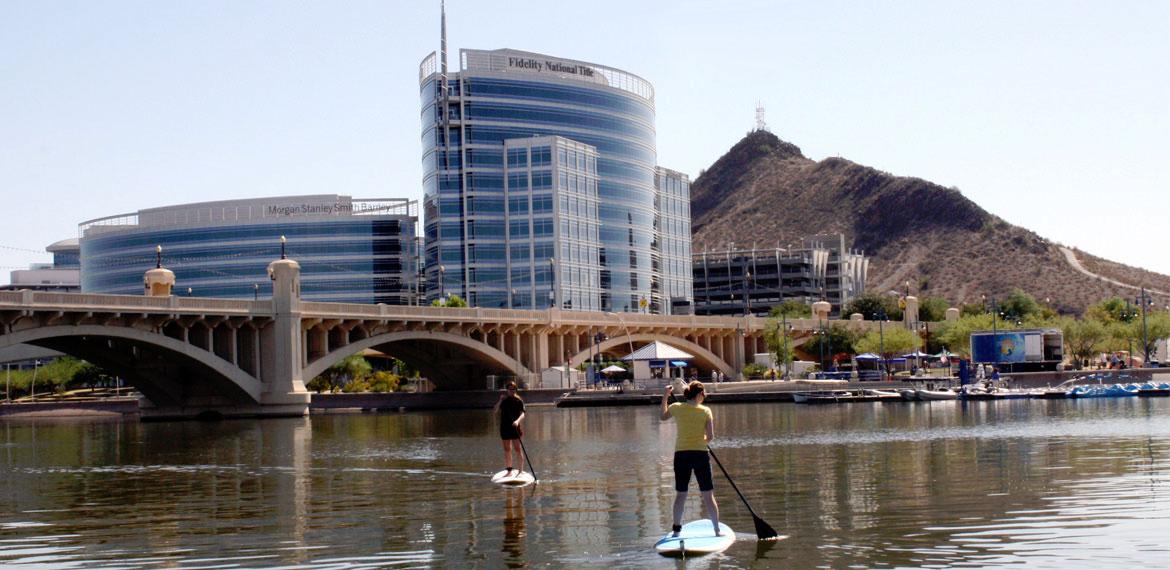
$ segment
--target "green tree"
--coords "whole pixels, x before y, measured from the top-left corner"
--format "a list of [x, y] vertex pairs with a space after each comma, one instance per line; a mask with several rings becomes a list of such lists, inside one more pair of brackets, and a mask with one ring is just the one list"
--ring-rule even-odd
[[1005, 320], [1022, 321], [1034, 315], [1038, 315], [1041, 311], [1041, 307], [1034, 297], [1019, 288], [1015, 288], [1010, 292], [1008, 296], [998, 303], [998, 307], [1001, 314]]
[[900, 325], [893, 325], [879, 330], [873, 330], [868, 332], [856, 341], [855, 345], [856, 351], [885, 355], [898, 355], [910, 352], [922, 346], [922, 338], [913, 331], [907, 329]]
[[866, 320], [878, 320], [883, 312], [889, 320], [898, 321], [902, 319], [903, 312], [898, 303], [897, 299], [891, 296], [880, 295], [873, 293], [863, 293], [848, 303], [843, 314], [848, 315], [855, 313], [862, 314]]
[[444, 299], [434, 299], [431, 304], [431, 306], [438, 307], [459, 308], [468, 307], [467, 302], [458, 295], [450, 294]]
[[1015, 322], [995, 318], [993, 323], [993, 315], [988, 314], [973, 315], [963, 316], [955, 322], [945, 323], [936, 334], [932, 329], [932, 336], [937, 335], [939, 342], [949, 351], [970, 358], [970, 336], [972, 332], [980, 331], [1007, 330], [1019, 328]]
[[802, 302], [790, 299], [772, 307], [769, 314], [770, 317], [778, 319], [782, 317], [795, 318], [810, 318], [812, 314], [811, 306]]
[[924, 321], [944, 321], [946, 312], [950, 305], [948, 301], [940, 297], [925, 297], [920, 301], [919, 320]]
[[837, 355], [851, 355], [856, 353], [854, 346], [856, 334], [843, 325], [835, 324], [834, 325], [815, 331], [813, 337], [803, 345], [803, 351], [812, 357], [819, 359], [823, 354], [826, 364]]
[[1097, 353], [1101, 352], [1105, 342], [1110, 336], [1105, 324], [1100, 321], [1092, 318], [1078, 319], [1070, 317], [1063, 317], [1059, 321], [1066, 353], [1074, 359], [1076, 367], [1080, 369], [1085, 361], [1091, 360]]
[[1089, 307], [1086, 311], [1086, 316], [1097, 320], [1107, 325], [1118, 322], [1129, 322], [1139, 315], [1129, 303], [1120, 297], [1112, 297]]
[[329, 391], [333, 392], [354, 381], [363, 382], [371, 373], [372, 367], [361, 354], [354, 354], [342, 360], [325, 370], [322, 374], [311, 380], [306, 384], [306, 388], [319, 392]]
[[981, 303], [967, 303], [960, 306], [960, 316], [975, 316], [983, 314], [987, 312], [986, 307]]
[[785, 329], [782, 320], [778, 318], [774, 318], [769, 320], [768, 324], [764, 332], [766, 348], [782, 371], [787, 369], [794, 357], [794, 345], [790, 331]]
[[371, 377], [369, 383], [369, 389], [374, 392], [393, 392], [397, 390], [400, 385], [401, 377], [393, 373], [385, 371], [377, 371]]

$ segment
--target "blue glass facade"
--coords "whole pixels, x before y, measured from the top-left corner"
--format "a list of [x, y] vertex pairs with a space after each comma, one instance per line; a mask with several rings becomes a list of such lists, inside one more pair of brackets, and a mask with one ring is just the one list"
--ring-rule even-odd
[[[176, 273], [175, 294], [220, 298], [250, 298], [271, 296], [271, 284], [267, 275], [267, 264], [281, 256], [281, 236], [286, 237], [286, 255], [301, 265], [302, 298], [306, 300], [363, 303], [413, 304], [417, 298], [416, 213], [412, 213], [413, 203], [402, 201], [354, 202], [343, 196], [315, 196], [199, 204], [157, 209], [83, 224], [81, 244], [81, 282], [84, 293], [141, 294], [143, 273], [155, 265], [157, 245], [163, 248], [163, 265]], [[361, 212], [353, 208], [374, 204]]]
[[[654, 308], [666, 313], [655, 285], [661, 281], [661, 266], [655, 263], [656, 229], [656, 151], [653, 90], [647, 82], [630, 74], [604, 67], [511, 50], [461, 51], [462, 70], [445, 78], [437, 71], [433, 53], [420, 67], [426, 269], [428, 298], [457, 292], [476, 306], [496, 306], [511, 290], [495, 271], [485, 273], [481, 262], [468, 256], [486, 240], [506, 243], [514, 228], [503, 224], [502, 210], [510, 204], [512, 181], [504, 173], [519, 166], [504, 148], [534, 137], [559, 137], [589, 148], [598, 201], [595, 216], [590, 222], [597, 229], [599, 306], [588, 303], [563, 307], [610, 311], [636, 311], [654, 301]], [[556, 172], [543, 177], [542, 166], [551, 166], [557, 157], [532, 156], [530, 189], [534, 196], [542, 190], [567, 191]], [[535, 256], [540, 259], [554, 258], [555, 272], [588, 281], [559, 250], [552, 256]], [[538, 232], [575, 229], [533, 224], [527, 229], [534, 238]], [[690, 269], [680, 274], [689, 281]]]

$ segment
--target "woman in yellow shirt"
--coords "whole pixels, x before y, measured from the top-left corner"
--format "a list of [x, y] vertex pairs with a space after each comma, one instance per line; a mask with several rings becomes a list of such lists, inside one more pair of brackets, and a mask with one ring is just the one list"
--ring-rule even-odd
[[696, 380], [689, 383], [684, 391], [685, 403], [669, 403], [674, 387], [667, 385], [661, 401], [661, 420], [666, 421], [674, 417], [678, 428], [673, 463], [676, 486], [676, 496], [673, 507], [673, 536], [678, 536], [680, 528], [692, 471], [697, 479], [702, 501], [714, 526], [716, 536], [720, 536], [718, 505], [713, 494], [713, 480], [707, 445], [714, 439], [712, 410], [702, 404], [705, 398], [704, 384]]

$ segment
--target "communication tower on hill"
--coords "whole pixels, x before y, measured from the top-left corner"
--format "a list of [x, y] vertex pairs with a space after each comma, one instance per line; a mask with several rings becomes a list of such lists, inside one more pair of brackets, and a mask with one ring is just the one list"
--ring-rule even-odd
[[755, 116], [755, 131], [768, 131], [767, 125], [765, 119], [765, 109], [762, 102], [758, 102], [756, 107]]

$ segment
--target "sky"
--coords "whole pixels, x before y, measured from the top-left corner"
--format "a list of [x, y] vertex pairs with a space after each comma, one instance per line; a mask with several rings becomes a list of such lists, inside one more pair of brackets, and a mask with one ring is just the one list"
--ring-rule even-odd
[[[459, 49], [513, 48], [610, 66], [642, 76], [655, 86], [658, 163], [696, 177], [754, 127], [756, 103], [764, 105], [768, 129], [816, 161], [835, 155], [891, 173], [954, 187], [993, 214], [1061, 244], [1170, 275], [1170, 2], [986, 1], [979, 2], [693, 1], [496, 2], [451, 0], [447, 4], [450, 62], [457, 70]], [[418, 64], [439, 45], [439, 1], [74, 1], [6, 0], [0, 3], [0, 191], [7, 215], [0, 219], [0, 283], [7, 283], [9, 271], [52, 260], [45, 246], [76, 235], [78, 222], [154, 207], [202, 201], [310, 194], [339, 194], [362, 198], [422, 198]]]

